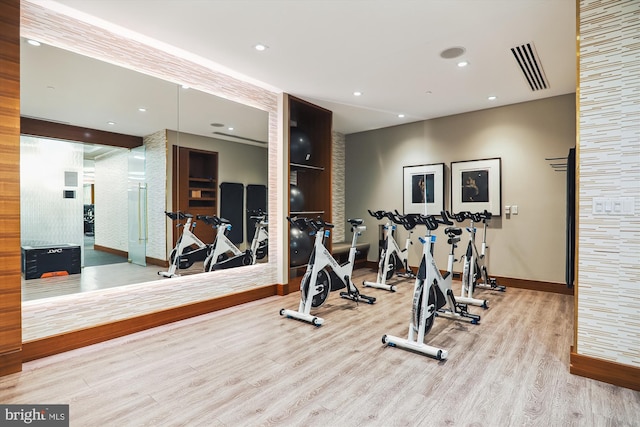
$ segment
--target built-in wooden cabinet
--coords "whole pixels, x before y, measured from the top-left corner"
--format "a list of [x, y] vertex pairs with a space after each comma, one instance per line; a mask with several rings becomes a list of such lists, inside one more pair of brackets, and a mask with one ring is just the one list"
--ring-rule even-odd
[[[173, 152], [173, 209], [194, 215], [217, 215], [218, 199], [218, 153], [184, 147], [174, 147]], [[205, 243], [213, 243], [214, 235], [214, 229], [201, 222], [196, 227], [195, 233]], [[176, 231], [174, 235], [174, 245], [180, 233]]]
[[[290, 95], [286, 96], [287, 104], [285, 109], [288, 113], [290, 126], [288, 135], [290, 159], [289, 168], [289, 183], [296, 185], [303, 195], [304, 203], [302, 209], [293, 210], [290, 205], [289, 216], [300, 216], [315, 217], [320, 216], [327, 221], [332, 221], [332, 181], [331, 177], [332, 163], [332, 112], [323, 108]], [[291, 156], [291, 145], [296, 143], [291, 140], [292, 134], [296, 135], [296, 129], [306, 135], [311, 144], [310, 157], [301, 163]], [[290, 278], [298, 277], [304, 272], [305, 266], [290, 266]], [[327, 246], [331, 250], [331, 239], [327, 239]]]

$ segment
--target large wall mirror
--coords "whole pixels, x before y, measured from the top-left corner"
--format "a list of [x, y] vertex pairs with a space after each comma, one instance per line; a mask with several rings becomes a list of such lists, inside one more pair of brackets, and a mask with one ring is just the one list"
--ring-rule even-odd
[[[266, 211], [265, 233], [278, 233], [278, 226], [267, 220], [276, 211], [274, 182], [276, 170], [278, 121], [276, 94], [221, 74], [128, 39], [23, 1], [21, 64], [21, 116], [40, 131], [21, 136], [21, 225], [23, 248], [78, 246], [82, 271], [68, 276], [23, 279], [24, 338], [34, 339], [63, 332], [38, 326], [39, 332], [30, 331], [29, 313], [40, 305], [63, 304], [68, 296], [70, 306], [81, 308], [82, 301], [100, 295], [101, 311], [109, 311], [103, 303], [111, 298], [153, 298], [145, 310], [151, 312], [198, 300], [276, 282], [278, 260], [277, 241], [269, 241], [255, 261], [205, 270], [205, 257], [195, 257], [190, 265], [180, 264], [172, 276], [157, 274], [170, 270], [172, 250], [186, 220], [175, 220], [165, 213], [180, 211], [193, 214], [197, 226], [190, 230], [206, 244], [212, 243], [217, 233], [215, 218], [226, 218], [236, 234], [228, 239], [241, 254], [250, 248], [254, 235], [249, 208]], [[91, 142], [44, 136], [43, 128], [60, 125], [128, 135], [141, 141], [133, 147], [115, 147], [101, 139]], [[106, 319], [92, 319], [92, 314], [69, 315], [87, 321], [69, 328], [85, 328]], [[235, 256], [228, 252], [215, 260], [217, 264]], [[179, 295], [181, 291], [190, 294], [188, 302]], [[40, 47], [29, 44], [29, 39], [41, 42]], [[208, 221], [196, 219], [195, 215], [210, 217]], [[105, 314], [109, 320], [117, 319], [117, 315]], [[106, 293], [117, 286], [122, 290]]]

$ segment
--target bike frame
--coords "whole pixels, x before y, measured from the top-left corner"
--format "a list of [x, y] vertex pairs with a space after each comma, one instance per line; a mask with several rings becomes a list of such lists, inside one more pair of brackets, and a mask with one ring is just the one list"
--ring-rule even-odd
[[[483, 218], [483, 239], [480, 254], [475, 243], [477, 228], [476, 229], [473, 216], [470, 217], [470, 225], [466, 229], [470, 236], [465, 256], [462, 281], [461, 297], [468, 298], [475, 301], [470, 303], [476, 305], [480, 305], [473, 295], [474, 287], [504, 292], [507, 287], [495, 284], [495, 279], [490, 278], [485, 264], [486, 260], [485, 254], [487, 249], [486, 240], [487, 219]], [[475, 278], [478, 274], [479, 281], [477, 284]]]
[[[356, 246], [358, 238], [367, 227], [363, 225], [356, 225], [352, 224], [353, 237], [347, 263], [340, 265], [325, 246], [325, 239], [330, 238], [330, 230], [324, 227], [319, 228], [315, 233], [314, 244], [306, 271], [301, 282], [302, 286], [308, 282], [306, 295], [300, 299], [299, 306], [297, 311], [285, 309], [280, 310], [281, 315], [311, 323], [316, 326], [320, 326], [324, 323], [324, 319], [310, 314], [313, 303], [313, 297], [326, 291], [324, 283], [319, 283], [318, 278], [319, 273], [328, 268], [333, 271], [334, 275], [328, 270], [326, 286], [330, 287], [327, 293], [334, 289], [347, 288], [347, 292], [341, 292], [341, 297], [357, 302], [361, 301], [371, 303], [375, 302], [375, 298], [360, 295], [351, 278], [357, 250]], [[340, 280], [339, 284], [334, 283], [335, 280]], [[344, 285], [339, 287], [335, 285]]]
[[268, 223], [265, 219], [261, 219], [257, 222], [253, 240], [250, 247], [252, 258], [252, 264], [255, 264], [257, 260], [256, 254], [260, 244], [263, 241], [268, 240], [268, 230], [267, 232]]
[[204, 265], [209, 265], [209, 269], [206, 271], [213, 271], [213, 267], [217, 262], [219, 256], [228, 252], [232, 252], [234, 256], [244, 255], [244, 252], [240, 251], [226, 235], [227, 232], [231, 230], [232, 225], [227, 223], [223, 223], [216, 226], [218, 230], [216, 236], [212, 249], [205, 259]]
[[[158, 272], [158, 274], [164, 277], [173, 277], [178, 276], [177, 271], [183, 250], [195, 244], [200, 250], [208, 245], [204, 243], [191, 231], [196, 225], [192, 217], [186, 217], [186, 220], [183, 226], [183, 230], [180, 237], [178, 239], [176, 246], [174, 247], [175, 253], [174, 259], [167, 272]], [[180, 223], [176, 226], [179, 227]]]
[[[377, 275], [375, 282], [368, 281], [364, 281], [363, 284], [366, 287], [371, 287], [380, 289], [384, 289], [393, 292], [397, 291], [395, 285], [386, 284], [387, 271], [391, 258], [394, 254], [398, 254], [401, 261], [406, 262], [406, 260], [400, 257], [401, 251], [393, 235], [393, 233], [397, 228], [395, 224], [389, 222], [384, 225], [385, 247], [383, 250], [382, 256], [379, 262]], [[406, 253], [401, 255], [406, 257]]]
[[[414, 279], [415, 277], [411, 272], [408, 265], [408, 260], [409, 248], [411, 244], [411, 240], [412, 230], [407, 230], [409, 233], [405, 241], [405, 247], [402, 251], [397, 242], [393, 236], [393, 233], [398, 227], [390, 221], [383, 226], [384, 230], [384, 236], [385, 246], [378, 265], [378, 270], [375, 282], [367, 281], [362, 282], [365, 287], [369, 287], [388, 290], [393, 292], [397, 289], [395, 284], [386, 284], [388, 271], [392, 258], [395, 254], [402, 263], [405, 273], [397, 273], [397, 275], [407, 279]], [[387, 217], [391, 220], [391, 213], [387, 213]], [[375, 215], [370, 211], [369, 212], [375, 217]]]
[[[308, 315], [310, 313], [313, 296], [321, 292], [321, 288], [317, 287], [317, 279], [319, 272], [329, 266], [336, 274], [336, 275], [349, 290], [353, 290], [354, 286], [351, 277], [352, 272], [355, 259], [357, 238], [367, 227], [362, 225], [357, 227], [353, 234], [352, 243], [349, 253], [348, 260], [344, 265], [340, 265], [331, 254], [324, 244], [324, 240], [330, 236], [330, 230], [321, 230], [316, 233], [314, 247], [311, 257], [312, 261], [308, 264], [305, 276], [310, 273], [309, 292], [304, 301], [300, 300], [299, 311]], [[318, 317], [321, 325], [324, 320]], [[330, 281], [333, 279], [329, 276]], [[332, 289], [335, 286], [331, 285]]]
[[[436, 236], [431, 234], [431, 229], [428, 228], [428, 232], [425, 238], [419, 237], [420, 242], [424, 245], [420, 265], [414, 286], [414, 305], [417, 294], [422, 296], [419, 302], [421, 308], [417, 326], [413, 315], [410, 321], [408, 335], [406, 339], [388, 335], [383, 336], [382, 343], [418, 352], [442, 360], [448, 358], [448, 350], [424, 344], [424, 339], [427, 332], [426, 328], [427, 318], [434, 316], [448, 318], [454, 320], [463, 321], [473, 324], [479, 324], [480, 316], [469, 314], [459, 309], [451, 287], [452, 275], [449, 271], [443, 276], [437, 266], [433, 254]], [[434, 285], [446, 301], [442, 309], [437, 309], [438, 293], [433, 304], [429, 304], [429, 296]]]

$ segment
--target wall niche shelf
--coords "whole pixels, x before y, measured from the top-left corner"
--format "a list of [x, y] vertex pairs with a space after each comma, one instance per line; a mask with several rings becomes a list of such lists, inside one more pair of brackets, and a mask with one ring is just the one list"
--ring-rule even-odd
[[292, 170], [303, 171], [307, 170], [314, 171], [323, 171], [326, 169], [323, 167], [315, 166], [302, 164], [294, 163], [290, 163], [290, 169]]
[[[300, 147], [295, 147], [296, 142], [292, 140], [292, 134], [297, 135], [301, 134], [305, 136], [311, 149], [303, 162], [297, 159], [289, 163], [289, 182], [296, 185], [303, 196], [304, 200], [303, 209], [293, 211], [289, 208], [289, 216], [321, 217], [328, 222], [332, 222], [332, 208], [331, 204], [332, 186], [331, 174], [332, 166], [332, 115], [331, 111], [290, 95], [285, 95], [285, 111], [288, 121], [291, 125], [288, 129], [287, 137], [289, 152], [292, 158], [295, 150], [300, 154]], [[304, 265], [290, 265], [289, 274], [289, 291], [299, 290], [300, 281], [306, 267], [306, 261]], [[331, 239], [327, 239], [326, 245], [331, 251]], [[309, 244], [313, 245], [312, 238]]]

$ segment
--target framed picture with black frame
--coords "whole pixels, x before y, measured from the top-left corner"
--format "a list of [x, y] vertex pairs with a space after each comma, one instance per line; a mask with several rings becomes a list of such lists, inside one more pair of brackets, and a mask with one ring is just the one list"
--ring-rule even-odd
[[501, 158], [496, 158], [451, 162], [451, 210], [453, 214], [463, 211], [478, 212], [489, 211], [495, 216], [501, 216]]
[[437, 163], [424, 165], [408, 166], [403, 166], [403, 188], [404, 214], [415, 213], [430, 215], [439, 215], [445, 209], [444, 204], [444, 174], [445, 167], [444, 163]]

